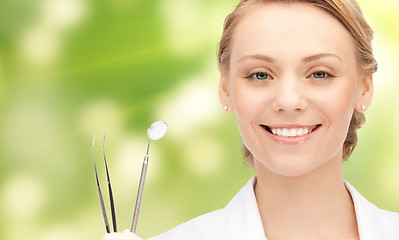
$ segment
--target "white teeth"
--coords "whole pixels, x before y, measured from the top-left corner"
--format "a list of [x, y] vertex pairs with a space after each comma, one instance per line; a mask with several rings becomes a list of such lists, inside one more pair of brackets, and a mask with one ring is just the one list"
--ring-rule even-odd
[[302, 128], [298, 129], [297, 134], [299, 136], [305, 135], [304, 134], [304, 130], [305, 129]]
[[289, 132], [288, 129], [284, 128], [282, 130], [282, 136], [287, 137], [289, 136]]
[[312, 130], [310, 130], [306, 127], [302, 127], [304, 128], [289, 128], [291, 129], [285, 128], [270, 128], [272, 133], [275, 135], [286, 137], [294, 137], [306, 135], [312, 132]]
[[291, 128], [293, 129], [289, 130], [289, 136], [297, 136], [297, 130], [295, 128]]
[[282, 130], [281, 129], [277, 129], [277, 135], [281, 136], [282, 134]]

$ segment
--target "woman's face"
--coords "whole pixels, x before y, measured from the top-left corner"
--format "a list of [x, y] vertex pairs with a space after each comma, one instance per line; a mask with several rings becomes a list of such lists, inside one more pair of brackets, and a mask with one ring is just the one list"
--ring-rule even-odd
[[222, 73], [219, 93], [223, 104], [228, 104], [230, 110], [235, 111], [240, 132], [244, 144], [253, 154], [256, 168], [266, 167], [272, 172], [286, 176], [299, 176], [308, 173], [329, 161], [342, 162], [342, 148], [354, 109], [362, 112], [361, 105], [370, 103], [372, 92], [372, 76], [364, 77], [358, 65], [351, 36], [344, 26], [336, 19], [323, 10], [308, 4], [274, 4], [263, 4], [246, 14], [235, 28], [231, 47], [230, 68]]

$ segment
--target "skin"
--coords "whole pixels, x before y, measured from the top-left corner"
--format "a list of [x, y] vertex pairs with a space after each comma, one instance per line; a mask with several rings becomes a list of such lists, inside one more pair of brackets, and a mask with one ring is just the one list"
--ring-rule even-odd
[[[269, 3], [260, 5], [245, 15], [236, 27], [231, 47], [230, 68], [221, 72], [219, 95], [222, 104], [228, 104], [228, 111], [235, 111], [239, 129], [243, 142], [254, 156], [258, 180], [255, 191], [259, 209], [267, 239], [359, 239], [356, 218], [352, 200], [344, 185], [341, 169], [343, 145], [354, 109], [361, 112], [361, 104], [370, 105], [373, 93], [372, 76], [363, 74], [358, 64], [351, 35], [338, 20], [323, 10], [309, 4], [297, 3], [288, 4]], [[317, 126], [316, 130], [302, 140], [287, 145], [288, 137], [277, 140], [266, 130], [265, 126], [277, 128], [307, 127], [312, 128]]]

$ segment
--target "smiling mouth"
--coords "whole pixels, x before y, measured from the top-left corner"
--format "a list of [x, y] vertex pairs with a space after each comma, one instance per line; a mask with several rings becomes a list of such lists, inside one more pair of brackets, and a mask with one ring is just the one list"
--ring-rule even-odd
[[286, 137], [295, 137], [307, 135], [313, 132], [318, 129], [321, 125], [322, 124], [318, 124], [316, 125], [304, 127], [272, 127], [265, 125], [261, 125], [262, 127], [270, 133], [277, 136]]

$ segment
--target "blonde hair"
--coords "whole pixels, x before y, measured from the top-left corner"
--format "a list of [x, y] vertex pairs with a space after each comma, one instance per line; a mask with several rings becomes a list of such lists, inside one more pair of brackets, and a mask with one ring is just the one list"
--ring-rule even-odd
[[[226, 18], [224, 24], [223, 33], [219, 44], [218, 59], [219, 68], [221, 72], [227, 71], [229, 67], [232, 40], [234, 31], [240, 20], [248, 12], [256, 8], [259, 4], [266, 3], [282, 3], [286, 4], [295, 3], [307, 3], [318, 7], [324, 10], [333, 16], [342, 23], [351, 35], [355, 46], [355, 53], [357, 57], [359, 65], [364, 75], [370, 75], [377, 71], [378, 66], [373, 54], [372, 41], [374, 33], [364, 18], [361, 9], [355, 0], [241, 0], [233, 11]], [[363, 113], [354, 110], [346, 138], [343, 147], [343, 151], [342, 155], [344, 160], [348, 159], [357, 144], [357, 131], [365, 122], [365, 117]], [[245, 159], [246, 165], [253, 167], [254, 163], [253, 155], [244, 144], [242, 144], [243, 152]]]

